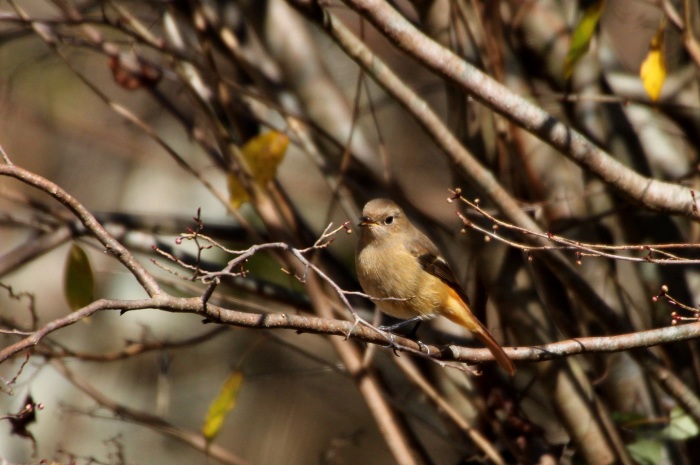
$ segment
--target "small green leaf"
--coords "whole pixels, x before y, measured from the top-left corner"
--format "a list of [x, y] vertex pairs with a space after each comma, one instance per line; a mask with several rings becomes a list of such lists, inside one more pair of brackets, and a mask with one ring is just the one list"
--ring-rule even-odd
[[92, 269], [87, 254], [79, 245], [74, 243], [69, 252], [65, 263], [64, 272], [64, 293], [68, 304], [73, 311], [77, 310], [93, 302], [94, 298], [94, 278]]
[[631, 456], [635, 462], [641, 465], [658, 465], [660, 461], [661, 457], [662, 446], [660, 440], [646, 439], [640, 439], [631, 444], [627, 445], [627, 448]]
[[661, 438], [672, 440], [686, 440], [696, 436], [700, 433], [700, 429], [693, 419], [679, 407], [674, 407], [671, 412], [669, 425], [664, 428], [661, 432]]
[[602, 12], [604, 8], [605, 0], [596, 0], [587, 7], [582, 18], [577, 25], [572, 35], [570, 47], [564, 62], [564, 77], [568, 80], [573, 73], [573, 69], [582, 56], [588, 51], [591, 40], [599, 22]]
[[208, 442], [211, 442], [219, 433], [227, 414], [234, 408], [243, 379], [243, 374], [238, 371], [234, 371], [227, 379], [222, 386], [218, 395], [209, 406], [209, 409], [202, 428], [202, 432]]

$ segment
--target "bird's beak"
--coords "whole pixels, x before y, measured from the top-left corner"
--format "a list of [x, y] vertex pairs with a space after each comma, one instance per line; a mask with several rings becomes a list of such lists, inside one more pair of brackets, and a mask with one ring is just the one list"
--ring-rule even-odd
[[378, 224], [375, 220], [368, 216], [362, 216], [358, 225], [359, 227], [363, 227]]

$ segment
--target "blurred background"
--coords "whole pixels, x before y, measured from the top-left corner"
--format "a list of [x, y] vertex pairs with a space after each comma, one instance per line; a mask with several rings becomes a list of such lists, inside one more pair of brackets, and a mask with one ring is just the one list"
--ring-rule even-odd
[[[671, 250], [689, 262], [673, 266], [588, 257], [578, 266], [580, 279], [609, 309], [592, 311], [549, 263], [465, 227], [456, 210], [488, 229], [491, 222], [459, 202], [447, 203], [454, 187], [502, 220], [487, 194], [384, 83], [380, 66], [364, 71], [333, 36], [337, 26], [382, 61], [545, 231], [591, 244], [685, 244], [698, 242], [697, 221], [653, 211], [626, 198], [558, 152], [394, 47], [378, 30], [343, 2], [17, 0], [0, 3], [0, 145], [12, 163], [47, 178], [75, 197], [174, 295], [199, 296], [207, 288], [189, 272], [151, 249], [156, 246], [194, 264], [198, 252], [192, 243], [176, 244], [175, 237], [193, 227], [199, 210], [204, 233], [233, 250], [281, 240], [301, 249], [313, 245], [329, 224], [355, 226], [363, 204], [374, 197], [392, 197], [438, 243], [467, 289], [476, 313], [503, 346], [534, 345], [583, 336], [603, 336], [670, 325], [672, 306], [651, 300], [665, 283], [676, 300], [693, 308], [699, 300], [696, 249]], [[125, 313], [104, 311], [51, 334], [30, 350], [0, 363], [2, 416], [20, 412], [28, 394], [43, 407], [25, 429], [6, 419], [0, 422], [0, 457], [7, 463], [229, 463], [244, 464], [515, 463], [698, 464], [700, 357], [695, 340], [635, 352], [571, 357], [555, 362], [520, 364], [513, 380], [491, 365], [478, 377], [379, 347], [319, 335], [203, 324], [200, 316], [146, 309]], [[698, 7], [697, 2], [621, 0], [610, 2], [418, 0], [389, 3], [414, 26], [510, 89], [571, 125], [626, 166], [648, 177], [695, 187], [698, 182]], [[3, 348], [21, 339], [10, 331], [32, 331], [73, 311], [66, 286], [94, 289], [87, 299], [134, 299], [147, 297], [134, 278], [53, 198], [7, 177], [0, 177], [0, 340]], [[247, 263], [248, 275], [224, 280], [211, 301], [236, 311], [318, 314], [303, 283], [283, 271], [292, 259], [280, 253], [260, 253]], [[358, 291], [353, 258], [356, 235], [340, 231], [329, 246], [313, 254], [314, 262], [346, 291]], [[233, 406], [207, 450], [201, 431], [208, 411], [233, 371], [244, 375]], [[479, 346], [458, 327], [438, 318], [418, 331], [422, 341]], [[664, 66], [660, 95], [653, 97], [639, 71], [654, 49]], [[381, 395], [372, 401], [351, 369], [347, 358], [362, 362]], [[217, 248], [203, 251], [203, 268], [220, 271], [233, 256]], [[69, 283], [68, 274], [86, 263], [69, 259], [76, 243], [89, 259], [91, 271]], [[336, 319], [351, 319], [328, 287], [323, 290]], [[352, 297], [353, 307], [370, 322], [374, 318], [371, 302]], [[376, 402], [386, 405], [392, 416], [378, 419]], [[386, 423], [396, 427], [400, 440], [387, 433]], [[410, 458], [400, 456], [401, 445], [409, 447]], [[621, 250], [621, 258], [644, 255]], [[525, 243], [515, 231], [504, 236]]]

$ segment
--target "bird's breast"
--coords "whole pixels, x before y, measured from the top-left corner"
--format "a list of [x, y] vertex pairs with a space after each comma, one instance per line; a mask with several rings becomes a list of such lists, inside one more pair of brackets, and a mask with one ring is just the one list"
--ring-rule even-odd
[[439, 279], [423, 270], [415, 257], [404, 249], [391, 244], [382, 246], [368, 245], [358, 247], [356, 258], [358, 280], [366, 294], [375, 298], [375, 303], [384, 313], [397, 318], [406, 319], [418, 316], [430, 317], [436, 313], [442, 304], [444, 297], [440, 292], [444, 285]]

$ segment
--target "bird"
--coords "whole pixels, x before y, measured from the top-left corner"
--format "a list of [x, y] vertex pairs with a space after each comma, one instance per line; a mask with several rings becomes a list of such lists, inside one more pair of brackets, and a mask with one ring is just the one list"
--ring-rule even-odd
[[369, 201], [364, 207], [358, 224], [359, 232], [355, 256], [357, 275], [364, 292], [374, 300], [378, 308], [387, 315], [404, 320], [400, 325], [413, 321], [421, 321], [440, 315], [469, 330], [490, 350], [499, 366], [510, 375], [514, 375], [516, 369], [514, 364], [483, 324], [472, 313], [467, 295], [450, 266], [432, 240], [412, 224], [400, 206], [391, 200], [380, 198]]

